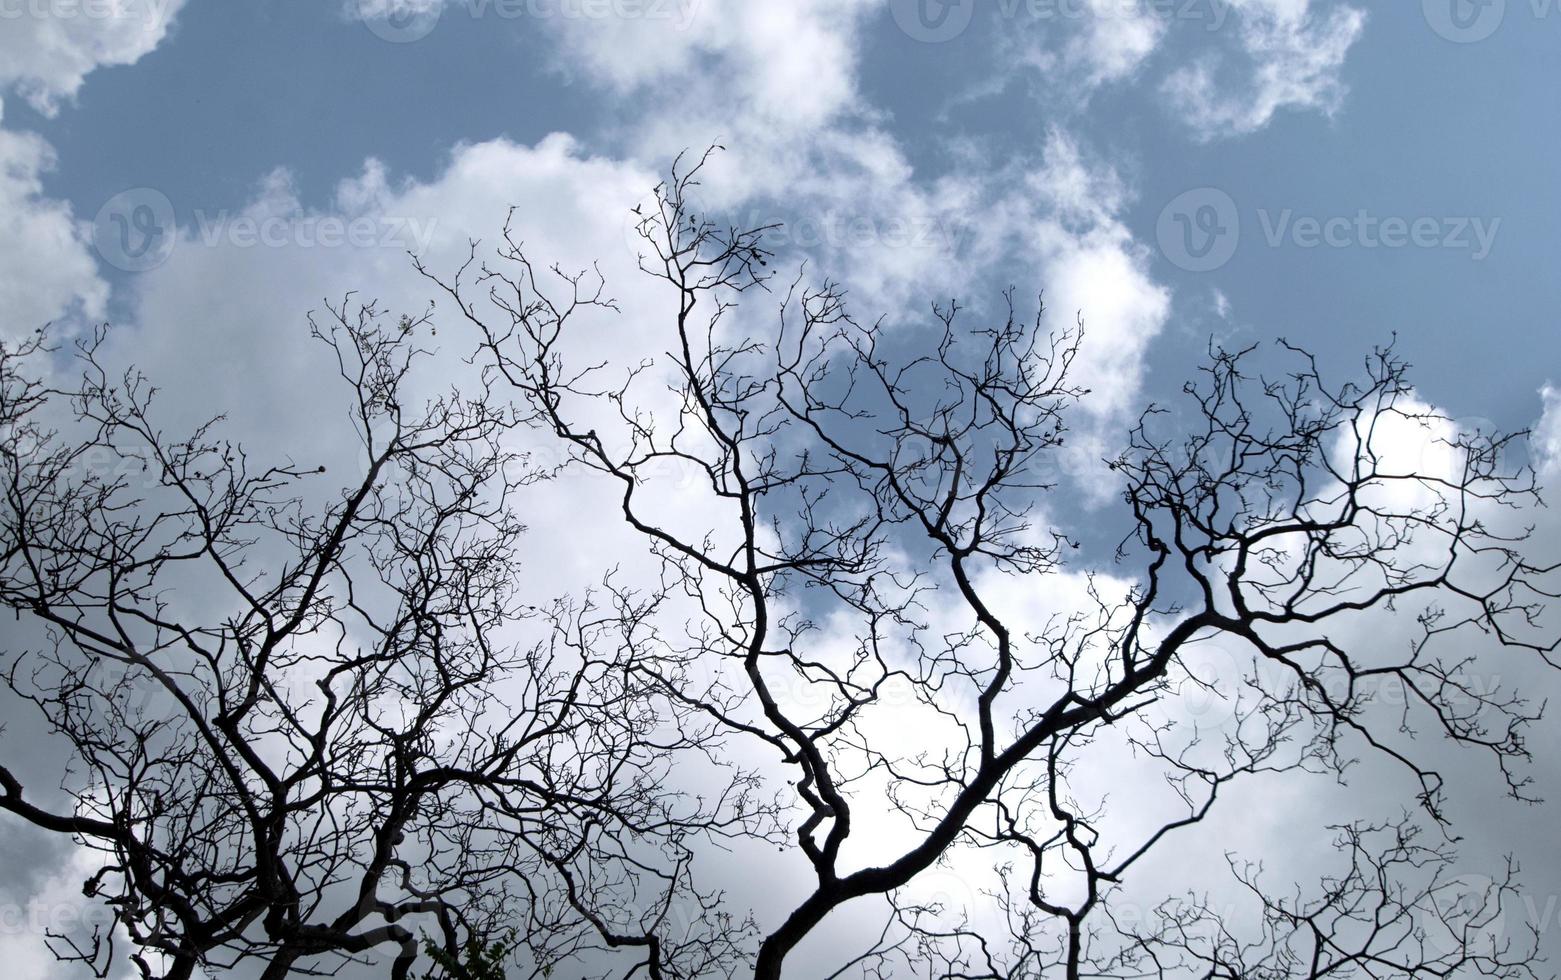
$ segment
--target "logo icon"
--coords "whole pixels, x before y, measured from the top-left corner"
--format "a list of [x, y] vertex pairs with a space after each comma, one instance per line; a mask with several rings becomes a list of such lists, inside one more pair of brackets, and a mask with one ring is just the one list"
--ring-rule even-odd
[[1231, 196], [1216, 188], [1202, 188], [1186, 192], [1171, 201], [1161, 212], [1157, 225], [1157, 238], [1162, 254], [1176, 266], [1190, 272], [1209, 272], [1223, 267], [1235, 254], [1240, 238], [1240, 220], [1237, 207]]
[[22, 421], [0, 425], [0, 456], [10, 457], [16, 464], [25, 465], [34, 461], [42, 452], [45, 446], [45, 440], [35, 426]]
[[392, 43], [413, 43], [426, 37], [436, 28], [441, 16], [443, 0], [357, 0], [359, 18], [376, 37]]
[[1423, 0], [1423, 9], [1427, 22], [1439, 36], [1456, 43], [1474, 43], [1491, 37], [1503, 23], [1506, 10], [1506, 0]]
[[143, 670], [126, 671], [117, 688], [115, 702], [119, 710], [119, 721], [129, 727], [155, 726], [159, 728], [178, 727], [183, 719], [184, 706], [169, 688], [155, 676]]
[[949, 41], [963, 33], [970, 24], [974, 14], [975, 0], [890, 0], [892, 14], [900, 29], [912, 39], [926, 43], [939, 43]]
[[1429, 897], [1425, 948], [1440, 957], [1454, 957], [1469, 951], [1500, 948], [1506, 933], [1507, 910], [1502, 886], [1490, 877], [1480, 874], [1465, 874], [1454, 878], [1443, 880]]
[[98, 254], [108, 264], [127, 272], [144, 272], [161, 265], [171, 254], [178, 237], [176, 219], [172, 203], [162, 192], [147, 188], [137, 188], [121, 192], [104, 204], [94, 220], [93, 241]]

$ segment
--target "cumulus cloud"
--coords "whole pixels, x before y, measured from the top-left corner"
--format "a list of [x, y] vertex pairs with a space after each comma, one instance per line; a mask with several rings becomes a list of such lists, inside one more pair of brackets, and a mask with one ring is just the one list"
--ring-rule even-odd
[[[68, 204], [45, 196], [41, 179], [55, 164], [54, 150], [37, 135], [3, 129], [3, 105], [0, 101], [0, 300], [9, 315], [3, 333], [27, 332], [72, 313], [101, 318], [108, 296], [108, 287], [99, 276], [84, 232]], [[164, 40], [185, 0], [24, 0], [0, 6], [0, 98], [12, 91], [48, 117], [76, 95], [88, 74], [98, 67], [133, 64]]]
[[1164, 329], [1171, 312], [1171, 291], [1151, 276], [1149, 250], [1133, 236], [1121, 217], [1132, 195], [1114, 168], [1089, 156], [1076, 140], [1055, 129], [1049, 137], [1043, 165], [1029, 174], [1005, 213], [1022, 255], [1044, 289], [1054, 328], [1073, 326], [1076, 318], [1083, 322], [1085, 339], [1072, 380], [1091, 391], [1074, 422], [1075, 433], [1066, 452], [1070, 471], [1094, 503], [1104, 502], [1117, 487], [1100, 460], [1113, 455], [1130, 413], [1137, 407], [1150, 347]]
[[[414, 272], [409, 252], [418, 253], [435, 273], [452, 274], [466, 258], [471, 240], [481, 239], [481, 256], [492, 260], [509, 207], [515, 205], [515, 232], [543, 263], [580, 271], [600, 262], [612, 293], [640, 314], [653, 308], [648, 277], [636, 271], [625, 233], [630, 206], [655, 182], [652, 174], [629, 164], [587, 155], [572, 138], [558, 134], [529, 147], [501, 140], [455, 148], [441, 173], [426, 182], [393, 179], [376, 160], [340, 183], [327, 207], [303, 208], [285, 169], [265, 174], [245, 207], [183, 229], [166, 263], [136, 277], [132, 321], [117, 332], [127, 360], [132, 358], [189, 405], [190, 417], [222, 411], [267, 442], [331, 453], [342, 447], [314, 444], [321, 436], [320, 415], [340, 388], [308, 332], [305, 314], [339, 303], [349, 290], [393, 313], [421, 314], [438, 296], [436, 288]], [[638, 323], [608, 318], [600, 327], [602, 339], [620, 343]], [[444, 319], [449, 328], [433, 341], [466, 351], [472, 338]]]
[[55, 163], [53, 149], [37, 135], [0, 129], [0, 304], [7, 318], [0, 335], [24, 334], [76, 311], [88, 317], [101, 317], [108, 294], [107, 284], [99, 278], [85, 235], [67, 203], [48, 198], [43, 192], [42, 177]]
[[[566, 64], [583, 67], [593, 79], [621, 93], [701, 74], [708, 85], [719, 85], [723, 102], [770, 121], [793, 125], [815, 123], [828, 118], [854, 97], [858, 22], [878, 7], [869, 0], [806, 0], [785, 4], [755, 4], [734, 0], [669, 0], [665, 3], [636, 5], [637, 15], [619, 14], [598, 18], [560, 16], [547, 19], [563, 43], [559, 58]], [[690, 93], [674, 85], [662, 90], [662, 97], [684, 110], [700, 95], [715, 94], [716, 89]]]
[[168, 34], [185, 0], [21, 0], [0, 8], [0, 91], [12, 87], [44, 115], [55, 115], [62, 102], [75, 96], [87, 75], [100, 66], [131, 65], [157, 47]]
[[891, 175], [900, 184], [908, 171], [899, 148], [858, 88], [858, 70], [864, 20], [882, 10], [874, 0], [805, 0], [784, 4], [757, 4], [736, 0], [668, 0], [644, 5], [646, 10], [661, 9], [662, 16], [550, 17], [541, 21], [558, 41], [556, 66], [611, 95], [605, 141], [626, 155], [661, 165], [681, 151], [720, 143], [730, 149], [726, 159], [709, 173], [701, 193], [710, 205], [719, 207], [752, 199], [806, 182], [816, 191], [837, 178]]
[[[44, 943], [45, 934], [90, 933], [95, 926], [122, 944], [126, 939], [123, 929], [114, 928], [112, 912], [100, 902], [83, 897], [81, 884], [105, 863], [101, 854], [85, 849], [65, 849], [57, 846], [58, 841], [39, 834], [28, 826], [0, 837], [11, 851], [24, 860], [27, 854], [44, 854], [60, 863], [28, 883], [30, 892], [19, 895], [0, 895], [0, 961], [6, 962], [9, 975], [34, 978], [67, 977], [75, 972], [60, 964]], [[128, 965], [120, 963], [112, 977], [127, 980], [134, 973]]]
[[431, 16], [467, 16], [500, 22], [521, 22], [549, 31], [557, 41], [553, 68], [581, 78], [620, 98], [653, 90], [650, 108], [697, 119], [713, 112], [711, 121], [791, 128], [822, 123], [855, 99], [858, 25], [863, 18], [880, 10], [875, 0], [800, 0], [784, 4], [757, 4], [734, 0], [611, 0], [601, 3], [581, 3], [576, 0], [344, 0], [348, 15], [371, 21], [419, 22], [419, 30], [432, 30]]
[[[1147, 254], [1121, 218], [1131, 195], [1110, 164], [1090, 158], [1077, 139], [1058, 129], [1040, 154], [1014, 157], [971, 146], [957, 147], [953, 164], [940, 174], [927, 174], [912, 164], [906, 144], [860, 91], [858, 73], [865, 24], [883, 10], [871, 0], [809, 0], [781, 5], [722, 0], [670, 0], [665, 4], [632, 5], [642, 16], [549, 16], [538, 21], [559, 40], [558, 63], [611, 94], [623, 120], [606, 142], [651, 173], [682, 151], [719, 141], [727, 148], [703, 174], [699, 202], [740, 224], [783, 222], [778, 238], [784, 262], [811, 260], [819, 274], [845, 281], [858, 316], [913, 320], [932, 300], [957, 295], [967, 302], [994, 299], [971, 292], [1003, 288], [988, 277], [996, 266], [1019, 277], [1020, 292], [1044, 290], [1063, 327], [1083, 312], [1092, 334], [1081, 370], [1098, 393], [1088, 408], [1099, 422], [1115, 421], [1137, 392], [1145, 353], [1169, 314], [1169, 293], [1149, 276]], [[1093, 0], [1068, 57], [1090, 64], [1090, 71], [1115, 78], [1133, 72], [1165, 34], [1165, 17], [1111, 0]], [[359, 12], [406, 15], [426, 8], [432, 0], [367, 0]]]

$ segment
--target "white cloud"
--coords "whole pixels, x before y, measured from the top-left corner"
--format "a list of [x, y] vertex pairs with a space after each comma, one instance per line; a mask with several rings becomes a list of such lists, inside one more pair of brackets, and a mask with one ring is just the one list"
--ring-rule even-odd
[[1217, 288], [1212, 290], [1214, 308], [1216, 315], [1222, 320], [1229, 320], [1232, 309], [1231, 301], [1225, 292]]
[[[1135, 74], [1159, 47], [1168, 29], [1167, 20], [1147, 5], [1125, 4], [1118, 0], [1086, 0], [1070, 9], [1077, 15], [1067, 20], [1049, 22], [1046, 30], [1017, 32], [1020, 39], [1017, 51], [1018, 61], [1054, 79], [1066, 78], [1063, 85], [1047, 85], [1047, 98], [1056, 98], [1058, 89], [1069, 91], [1083, 102], [1099, 86], [1126, 80]], [[1052, 31], [1057, 25], [1072, 25], [1073, 29]]]
[[[128, 938], [123, 929], [114, 926], [112, 911], [99, 900], [83, 897], [83, 883], [105, 864], [102, 853], [78, 847], [57, 871], [43, 879], [24, 904], [0, 904], [0, 961], [6, 964], [7, 976], [66, 980], [85, 968], [60, 964], [46, 946], [46, 933], [75, 935], [90, 934], [94, 927], [100, 928], [118, 944], [125, 944]], [[120, 962], [110, 976], [118, 980], [129, 980], [135, 971], [126, 963]], [[36, 831], [25, 827], [11, 844], [18, 844]]]
[[880, 10], [877, 0], [795, 0], [785, 3], [753, 3], [742, 0], [611, 0], [586, 4], [576, 0], [343, 0], [347, 14], [368, 21], [396, 21], [392, 28], [409, 30], [408, 40], [435, 29], [434, 18], [476, 17], [498, 24], [522, 24], [550, 31], [558, 41], [553, 67], [619, 96], [644, 95], [651, 115], [657, 118], [683, 118], [703, 130], [707, 121], [718, 130], [730, 125], [795, 127], [817, 125], [852, 103], [856, 96], [857, 29], [861, 19]]
[[1548, 384], [1541, 389], [1543, 408], [1542, 415], [1533, 427], [1532, 444], [1536, 453], [1538, 467], [1549, 483], [1553, 482], [1556, 476], [1561, 473], [1561, 390]]
[[[1006, 33], [1009, 63], [1039, 74], [1038, 90], [1049, 112], [1085, 112], [1094, 93], [1105, 86], [1131, 84], [1153, 73], [1162, 96], [1201, 141], [1243, 135], [1264, 128], [1283, 109], [1311, 110], [1330, 115], [1340, 107], [1347, 90], [1339, 76], [1349, 52], [1364, 30], [1367, 15], [1361, 9], [1324, 0], [1216, 0], [1208, 4], [1178, 4], [1174, 8], [1115, 0], [1081, 0], [1068, 17], [1024, 18]], [[976, 90], [991, 91], [991, 83]]]
[[1239, 41], [1239, 52], [1208, 52], [1172, 72], [1162, 84], [1162, 94], [1202, 140], [1249, 134], [1263, 128], [1283, 109], [1315, 110], [1330, 115], [1338, 110], [1347, 91], [1340, 74], [1349, 51], [1363, 32], [1367, 17], [1362, 9], [1339, 5], [1324, 11], [1310, 0], [1230, 0]]
[[1120, 9], [1122, 5], [1111, 0], [1088, 0], [1088, 6], [1095, 15], [1082, 35], [1072, 43], [1075, 58], [1089, 64], [1092, 69], [1092, 79], [1097, 82], [1114, 81], [1130, 76], [1157, 47], [1164, 35], [1166, 28], [1164, 19], [1144, 8]]
[[[483, 258], [493, 257], [508, 207], [516, 205], [515, 231], [545, 267], [556, 260], [563, 269], [580, 270], [599, 260], [614, 294], [632, 315], [593, 323], [598, 342], [622, 345], [629, 336], [650, 332], [644, 317], [653, 306], [649, 278], [637, 271], [622, 230], [629, 208], [654, 182], [654, 174], [624, 163], [586, 155], [572, 139], [557, 134], [528, 147], [501, 140], [455, 148], [444, 171], [430, 182], [393, 181], [376, 160], [339, 185], [329, 208], [303, 209], [286, 170], [265, 175], [249, 204], [220, 223], [214, 218], [204, 227], [186, 227], [164, 265], [135, 277], [134, 322], [115, 332], [126, 354], [180, 394], [180, 406], [196, 414], [223, 412], [268, 443], [334, 452], [339, 444], [315, 445], [322, 437], [321, 414], [341, 388], [317, 344], [309, 339], [304, 315], [355, 291], [394, 313], [421, 313], [438, 293], [413, 270], [407, 251], [426, 241], [423, 254], [431, 271], [452, 275], [466, 256], [469, 239], [480, 238]], [[441, 332], [432, 342], [466, 352], [472, 340], [446, 302], [439, 305]], [[360, 222], [373, 232], [362, 239], [314, 240], [327, 221]], [[267, 241], [238, 233], [257, 226], [271, 230]]]
[[[884, 10], [872, 0], [804, 0], [783, 4], [756, 4], [733, 0], [677, 0], [643, 7], [667, 16], [546, 17], [542, 22], [560, 39], [558, 63], [617, 96], [625, 119], [612, 138], [623, 154], [654, 172], [679, 153], [718, 141], [727, 147], [704, 173], [698, 203], [738, 220], [785, 221], [783, 261], [810, 257], [818, 274], [844, 281], [858, 317], [916, 318], [937, 298], [987, 302], [996, 297], [971, 294], [1003, 288], [988, 278], [995, 265], [1016, 272], [1021, 293], [1044, 290], [1061, 328], [1082, 312], [1090, 323], [1089, 349], [1079, 368], [1098, 393], [1089, 406], [1097, 421], [1114, 420], [1137, 393], [1144, 353], [1168, 316], [1169, 294], [1149, 277], [1147, 255], [1120, 218], [1130, 193], [1110, 166], [1086, 158], [1076, 140], [1054, 132], [1040, 159], [1000, 157], [984, 149], [961, 147], [946, 173], [930, 178], [913, 167], [904, 144], [858, 90], [858, 64], [864, 23]], [[1077, 56], [1113, 78], [1132, 71], [1164, 34], [1164, 17], [1143, 10], [1132, 15], [1116, 0], [1092, 0], [1092, 17], [1076, 40]], [[368, 0], [406, 13], [428, 0]]]
[[63, 101], [74, 97], [88, 74], [100, 66], [131, 65], [157, 47], [167, 35], [184, 0], [19, 0], [0, 6], [0, 92], [12, 87], [42, 113], [53, 116]]
[[1033, 172], [1005, 213], [1038, 280], [1045, 287], [1052, 328], [1071, 327], [1076, 317], [1084, 322], [1085, 338], [1072, 381], [1089, 389], [1067, 453], [1069, 470], [1097, 504], [1115, 492], [1116, 484], [1100, 460], [1112, 454], [1138, 401], [1150, 346], [1169, 320], [1171, 292], [1151, 277], [1149, 249], [1135, 239], [1120, 217], [1131, 196], [1115, 170], [1101, 161], [1089, 159], [1076, 141], [1058, 130], [1049, 137], [1044, 166]]
[[691, 114], [699, 106], [724, 106], [736, 111], [731, 116], [788, 128], [821, 124], [856, 98], [857, 31], [861, 18], [879, 9], [873, 0], [796, 0], [786, 3], [752, 3], [745, 0], [670, 0], [666, 3], [630, 5], [640, 16], [550, 17], [545, 20], [561, 40], [559, 65], [585, 70], [592, 80], [622, 94], [650, 88], [651, 108], [662, 114]]
[[[2, 331], [7, 334], [27, 333], [51, 321], [77, 313], [94, 319], [103, 316], [109, 288], [98, 275], [87, 237], [68, 204], [44, 196], [41, 177], [55, 165], [54, 150], [38, 136], [0, 128], [0, 301], [8, 317]], [[185, 0], [20, 0], [0, 6], [0, 99], [13, 90], [44, 115], [52, 115], [77, 94], [86, 76], [99, 66], [131, 65], [163, 41]]]
[[45, 197], [42, 188], [42, 177], [54, 164], [53, 149], [37, 135], [0, 129], [0, 307], [7, 315], [0, 335], [26, 334], [76, 310], [89, 317], [101, 317], [109, 287], [100, 279], [85, 236], [68, 204]]

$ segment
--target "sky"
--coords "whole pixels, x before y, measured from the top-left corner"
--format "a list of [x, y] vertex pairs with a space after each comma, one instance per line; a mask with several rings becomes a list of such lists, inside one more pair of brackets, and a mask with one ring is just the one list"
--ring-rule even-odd
[[[126, 0], [125, 21], [66, 16], [72, 0], [8, 0], [4, 117], [8, 146], [20, 140], [43, 157], [7, 167], [22, 222], [39, 213], [90, 222], [115, 195], [143, 187], [166, 195], [183, 228], [203, 214], [242, 210], [271, 176], [286, 172], [301, 208], [329, 207], [335, 186], [375, 158], [391, 182], [437, 180], [460, 147], [503, 141], [529, 146], [553, 133], [569, 133], [584, 151], [635, 160], [655, 170], [672, 149], [740, 138], [744, 121], [788, 112], [786, 140], [819, 127], [893, 155], [908, 194], [1002, 169], [1017, 182], [1061, 139], [1117, 180], [1112, 213], [1148, 287], [1166, 289], [1170, 305], [1153, 321], [1159, 332], [1194, 340], [1216, 332], [1314, 341], [1381, 341], [1397, 332], [1424, 388], [1457, 411], [1512, 422], [1531, 417], [1552, 358], [1507, 356], [1555, 344], [1556, 183], [1549, 165], [1557, 106], [1545, 93], [1561, 18], [1538, 0], [1512, 4], [1489, 37], [1473, 42], [1432, 1], [1363, 8], [1309, 2], [1099, 0], [993, 0], [949, 8], [966, 26], [946, 41], [916, 28], [916, 4], [800, 3], [818, 36], [788, 32], [778, 18], [737, 17], [715, 0], [650, 3], [642, 20], [549, 1], [470, 0], [409, 31], [376, 31], [335, 2], [213, 4]], [[38, 228], [72, 275], [34, 303], [10, 309], [32, 322], [59, 318], [81, 296], [92, 314], [132, 314], [136, 284], [85, 245], [79, 229]], [[1203, 187], [1225, 194], [1239, 221], [1234, 254], [1216, 270], [1187, 271], [1162, 249], [1157, 230], [1166, 206]], [[1373, 248], [1369, 222], [1431, 220], [1440, 224], [1417, 244]], [[1344, 219], [1352, 227], [1314, 248], [1279, 221], [1288, 212], [1294, 221]], [[1007, 273], [1018, 285], [1060, 289], [1019, 256]], [[736, 75], [752, 82], [716, 93], [706, 80]], [[1492, 229], [1487, 247], [1473, 228], [1457, 235], [1464, 220]], [[810, 58], [833, 66], [809, 73]]]
[[[512, 205], [527, 244], [575, 269], [600, 260], [625, 310], [613, 336], [632, 346], [664, 305], [634, 273], [628, 215], [681, 150], [723, 145], [702, 189], [708, 207], [736, 222], [779, 223], [781, 257], [845, 282], [857, 314], [899, 337], [917, 337], [933, 301], [958, 296], [980, 316], [1012, 285], [1022, 299], [1043, 294], [1053, 323], [1086, 325], [1076, 519], [1087, 525], [1112, 497], [1096, 463], [1145, 404], [1173, 397], [1211, 343], [1237, 347], [1286, 337], [1343, 371], [1389, 341], [1412, 366], [1417, 396], [1462, 421], [1555, 433], [1547, 386], [1561, 382], [1561, 195], [1556, 175], [1561, 2], [1522, 0], [785, 0], [0, 0], [0, 336], [20, 337], [46, 324], [63, 337], [112, 321], [112, 351], [167, 387], [171, 421], [224, 413], [252, 440], [328, 454], [344, 450], [319, 426], [321, 369], [304, 316], [352, 290], [417, 310], [431, 298], [406, 253], [449, 271], [473, 238], [491, 242]], [[27, 846], [0, 826], [0, 861]], [[0, 948], [37, 951], [33, 936], [9, 934]]]

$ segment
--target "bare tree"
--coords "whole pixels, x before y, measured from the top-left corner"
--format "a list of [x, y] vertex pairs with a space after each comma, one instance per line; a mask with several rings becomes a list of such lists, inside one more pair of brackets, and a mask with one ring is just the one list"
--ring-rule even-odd
[[[45, 642], [6, 652], [6, 677], [73, 750], [56, 805], [0, 767], [0, 808], [105, 854], [87, 888], [110, 903], [146, 978], [252, 963], [266, 978], [331, 971], [385, 947], [394, 978], [409, 977], [422, 949], [449, 975], [779, 978], [802, 944], [847, 907], [882, 909], [884, 928], [824, 975], [1014, 978], [1533, 976], [1534, 938], [1491, 929], [1514, 894], [1512, 874], [1473, 889], [1455, 877], [1446, 793], [1424, 730], [1492, 759], [1515, 797], [1526, 798], [1524, 728], [1538, 713], [1525, 699], [1478, 682], [1480, 655], [1551, 659], [1542, 616], [1550, 570], [1526, 555], [1523, 509], [1538, 500], [1532, 473], [1510, 461], [1515, 436], [1448, 436], [1455, 468], [1400, 468], [1382, 448], [1394, 427], [1446, 428], [1411, 399], [1402, 361], [1377, 350], [1359, 381], [1329, 386], [1311, 357], [1284, 344], [1278, 379], [1253, 374], [1254, 351], [1214, 351], [1183, 407], [1150, 409], [1109, 464], [1125, 502], [1116, 573], [1086, 576], [1068, 567], [1080, 544], [1048, 507], [1063, 483], [1083, 332], [1005, 310], [972, 328], [956, 303], [934, 307], [931, 329], [892, 335], [852, 320], [840, 287], [799, 276], [777, 291], [763, 229], [726, 229], [694, 211], [700, 164], [674, 172], [639, 219], [643, 269], [666, 283], [675, 302], [662, 358], [620, 364], [577, 353], [585, 320], [617, 311], [598, 272], [538, 271], [515, 238], [438, 283], [478, 337], [481, 379], [408, 410], [423, 318], [384, 325], [376, 307], [339, 306], [322, 336], [346, 380], [367, 464], [345, 493], [311, 504], [312, 465], [254, 466], [210, 426], [171, 441], [152, 420], [150, 388], [134, 373], [113, 381], [89, 342], [81, 385], [63, 391], [28, 374], [41, 345], [0, 351], [0, 422], [8, 426], [0, 599], [49, 633]], [[1395, 822], [1331, 820], [1340, 865], [1300, 891], [1238, 854], [1228, 856], [1231, 894], [1249, 897], [1249, 922], [1201, 892], [1165, 897], [1149, 918], [1125, 915], [1128, 888], [1170, 846], [1186, 848], [1235, 792], [1274, 777], [1335, 776], [1374, 758], [1409, 782], [1411, 811]], [[604, 570], [599, 588], [571, 599], [518, 594], [521, 492], [548, 475], [514, 448], [539, 433], [614, 490], [622, 523], [643, 539], [658, 567], [648, 587]], [[800, 866], [800, 897], [749, 913], [708, 884], [708, 857], [726, 842], [781, 844]], [[993, 916], [918, 896], [917, 883], [943, 867], [989, 871]], [[669, 513], [660, 475], [669, 465], [696, 474], [697, 523]], [[112, 937], [60, 938], [59, 953], [107, 973]], [[1374, 643], [1370, 623], [1386, 612], [1417, 625], [1413, 643]], [[1132, 769], [1132, 812], [1106, 806], [1104, 790]], [[1217, 721], [1189, 709], [1212, 691], [1232, 709]], [[74, 409], [64, 435], [43, 424], [62, 398]], [[778, 321], [748, 319], [752, 298], [771, 296]], [[1039, 620], [1004, 596], [1017, 583]]]
[[[883, 971], [891, 959], [940, 977], [1525, 975], [1533, 948], [1476, 948], [1480, 914], [1510, 883], [1440, 923], [1456, 949], [1426, 952], [1427, 919], [1446, 883], [1397, 884], [1396, 875], [1450, 861], [1449, 845], [1415, 844], [1413, 825], [1343, 831], [1356, 860], [1313, 901], [1265, 901], [1262, 935], [1238, 941], [1198, 902], [1177, 906], [1174, 929], [1113, 929], [1110, 896], [1151, 853], [1194, 832], [1232, 785], [1275, 773], [1342, 773], [1363, 756], [1381, 757], [1411, 775], [1420, 817], [1442, 830], [1444, 787], [1418, 725], [1490, 755], [1522, 797], [1523, 726], [1538, 714], [1522, 697], [1481, 687], [1463, 641], [1547, 659], [1554, 643], [1541, 638], [1545, 571], [1523, 555], [1524, 529], [1503, 533], [1501, 519], [1538, 500], [1531, 473], [1507, 461], [1514, 437], [1475, 435], [1450, 440], [1460, 462], [1454, 473], [1396, 471], [1380, 462], [1381, 431], [1394, 424], [1441, 426], [1411, 400], [1403, 363], [1388, 349], [1374, 353], [1362, 380], [1329, 387], [1311, 358], [1293, 347], [1277, 381], [1251, 375], [1252, 352], [1215, 351], [1185, 410], [1151, 409], [1112, 462], [1135, 526], [1117, 556], [1134, 580], [1121, 595], [1091, 588], [1092, 605], [1028, 631], [1007, 619], [992, 592], [1011, 576], [1043, 595], [1077, 544], [1040, 509], [1057, 484], [1068, 410], [1086, 393], [1072, 380], [1082, 335], [1014, 314], [967, 329], [956, 304], [934, 307], [935, 331], [900, 344], [850, 318], [841, 288], [799, 277], [778, 296], [779, 327], [758, 333], [738, 303], [772, 289], [763, 229], [725, 228], [694, 211], [701, 162], [675, 171], [640, 218], [641, 268], [669, 284], [677, 300], [662, 361], [621, 365], [571, 358], [570, 343], [584, 313], [615, 309], [599, 273], [539, 272], [509, 233], [494, 262], [472, 261], [440, 284], [482, 336], [493, 380], [510, 385], [581, 462], [620, 488], [622, 517], [660, 556], [672, 587], [702, 599], [704, 619], [686, 627], [719, 686], [690, 691], [669, 677], [667, 693], [772, 757], [793, 797], [792, 842], [811, 883], [807, 895], [768, 923], [754, 955], [753, 977], [774, 980], [802, 941], [848, 902], [877, 897], [893, 907], [881, 940], [850, 965]], [[1007, 944], [989, 935], [992, 925], [944, 928], [906, 895], [918, 876], [965, 852], [1004, 870]], [[1147, 832], [1109, 821], [1075, 776], [1132, 756], [1157, 763], [1171, 802]], [[1248, 659], [1235, 723], [1200, 731], [1177, 707], [1209, 684], [1195, 656], [1215, 643]], [[692, 532], [658, 516], [653, 473], [669, 460], [698, 474], [711, 522]], [[1374, 611], [1417, 617], [1423, 636], [1406, 651], [1346, 644], [1341, 635]], [[854, 621], [849, 643], [825, 642], [820, 622]], [[872, 848], [892, 826], [905, 844], [886, 855]]]
[[[220, 439], [218, 421], [175, 440], [154, 421], [153, 388], [133, 371], [116, 380], [100, 362], [102, 333], [80, 346], [81, 382], [67, 390], [42, 382], [44, 339], [0, 350], [0, 411], [12, 436], [5, 447], [0, 599], [40, 629], [38, 643], [7, 642], [3, 676], [71, 749], [59, 794], [26, 788], [12, 768], [0, 767], [0, 809], [104, 854], [84, 890], [113, 909], [114, 928], [49, 938], [55, 953], [106, 976], [115, 963], [114, 931], [125, 929], [141, 976], [180, 980], [202, 970], [243, 967], [266, 978], [321, 974], [388, 947], [391, 977], [407, 978], [424, 946], [449, 969], [497, 951], [538, 975], [602, 941], [653, 949], [657, 962], [709, 964], [729, 955], [735, 928], [664, 943], [643, 926], [686, 883], [687, 837], [719, 826], [741, 807], [741, 774], [711, 801], [685, 799], [665, 789], [667, 771], [703, 735], [636, 673], [653, 602], [620, 589], [556, 603], [516, 594], [520, 533], [515, 494], [549, 473], [505, 446], [518, 417], [484, 389], [449, 392], [414, 407], [413, 367], [425, 358], [426, 318], [387, 318], [373, 305], [341, 304], [317, 335], [336, 360], [351, 400], [362, 465], [337, 496], [325, 490], [327, 466], [254, 463], [242, 448]], [[638, 911], [608, 927], [599, 908], [588, 923], [576, 894], [585, 878], [610, 882]]]

